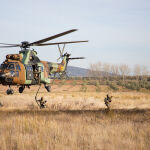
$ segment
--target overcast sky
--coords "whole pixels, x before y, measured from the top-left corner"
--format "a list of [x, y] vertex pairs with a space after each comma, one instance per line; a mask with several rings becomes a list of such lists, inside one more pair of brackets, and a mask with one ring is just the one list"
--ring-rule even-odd
[[[30, 42], [36, 41], [49, 36], [72, 29], [79, 29], [78, 31], [53, 40], [50, 42], [79, 40], [89, 40], [89, 43], [73, 44], [66, 46], [66, 51], [72, 54], [72, 57], [83, 56], [87, 58], [84, 60], [75, 60], [70, 62], [70, 65], [88, 68], [90, 63], [95, 63], [99, 61], [117, 64], [123, 63], [131, 65], [140, 64], [150, 66], [150, 0], [23, 0], [0, 0], [0, 42], [13, 43], [19, 43], [26, 40]], [[57, 46], [48, 46], [46, 47], [33, 47], [37, 52], [41, 60], [44, 60], [56, 62], [56, 60], [59, 56]], [[14, 48], [12, 49], [1, 49], [0, 62], [1, 64], [4, 60], [7, 53], [18, 53], [19, 48]]]

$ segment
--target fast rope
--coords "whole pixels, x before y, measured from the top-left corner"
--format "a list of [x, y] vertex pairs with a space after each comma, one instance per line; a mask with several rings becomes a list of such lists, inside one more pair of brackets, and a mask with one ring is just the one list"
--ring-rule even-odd
[[42, 84], [40, 84], [35, 96], [35, 100], [37, 104], [40, 108], [41, 109], [46, 107], [46, 103], [47, 101], [43, 99], [45, 98], [41, 97], [38, 101], [37, 96], [38, 95], [41, 85]]
[[39, 102], [39, 100], [37, 100], [37, 96], [39, 92], [41, 85], [42, 84], [40, 84], [35, 96], [35, 100], [38, 106], [41, 108], [41, 106]]

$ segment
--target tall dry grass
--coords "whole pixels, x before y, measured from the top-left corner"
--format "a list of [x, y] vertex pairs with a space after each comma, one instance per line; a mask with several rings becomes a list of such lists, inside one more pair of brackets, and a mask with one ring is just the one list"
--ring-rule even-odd
[[91, 150], [113, 150], [128, 149], [130, 150], [137, 149], [141, 150], [150, 149], [150, 94], [147, 92], [112, 92], [110, 93], [113, 97], [111, 105], [112, 110], [108, 113], [105, 109], [104, 99], [107, 93], [108, 92], [93, 92], [95, 91], [82, 92], [77, 89], [72, 91], [67, 90], [71, 86], [65, 86], [65, 90], [63, 90], [63, 85], [61, 91], [55, 90], [50, 93], [45, 92], [43, 88], [39, 93], [38, 98], [42, 96], [47, 100], [47, 108], [43, 110], [39, 110], [34, 100], [35, 93], [36, 89], [27, 90], [22, 94], [16, 93], [13, 95], [7, 95], [2, 91], [0, 91], [0, 101], [1, 105], [0, 110], [0, 150], [47, 150], [51, 149], [62, 150], [76, 150], [80, 149]]
[[[104, 99], [106, 96], [107, 92], [52, 92], [50, 93], [42, 92], [38, 94], [38, 98], [39, 100], [42, 95], [46, 101], [47, 99], [47, 109], [52, 110], [98, 110], [102, 108], [106, 108], [105, 104], [104, 103]], [[150, 108], [150, 95], [149, 93], [135, 92], [112, 92], [109, 94], [113, 96], [113, 97], [111, 105], [112, 109], [146, 109]], [[24, 93], [22, 94], [16, 93], [13, 95], [0, 94], [0, 101], [3, 105], [2, 109], [38, 109], [34, 97], [35, 97], [35, 93], [31, 92], [33, 93]]]
[[88, 149], [97, 150], [110, 150], [108, 149], [115, 150], [126, 149], [131, 150], [135, 149], [142, 150], [150, 149], [150, 125], [149, 127], [150, 119], [150, 110], [122, 110], [115, 110], [111, 112], [107, 112], [104, 110], [92, 112], [93, 111], [76, 111], [56, 112], [52, 112], [44, 110], [25, 111], [17, 110], [5, 111], [0, 111], [0, 150], [25, 150], [29, 149], [32, 150], [51, 150], [49, 149], [58, 150], [79, 150], [83, 149], [88, 150]]

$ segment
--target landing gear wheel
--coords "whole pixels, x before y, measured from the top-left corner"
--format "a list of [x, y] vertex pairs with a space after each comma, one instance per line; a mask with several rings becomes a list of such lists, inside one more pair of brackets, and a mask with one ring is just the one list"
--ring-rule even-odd
[[19, 87], [19, 93], [23, 93], [23, 92], [25, 88], [26, 87]]
[[49, 92], [51, 91], [51, 86], [47, 85], [45, 85], [45, 87], [48, 93]]
[[9, 89], [6, 91], [7, 95], [11, 95], [9, 94], [13, 95], [14, 93], [15, 92], [11, 89]]

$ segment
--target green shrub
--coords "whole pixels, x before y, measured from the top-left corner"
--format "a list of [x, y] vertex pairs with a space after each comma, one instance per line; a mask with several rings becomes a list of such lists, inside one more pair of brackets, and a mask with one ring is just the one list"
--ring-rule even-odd
[[109, 87], [114, 90], [116, 91], [119, 90], [119, 89], [116, 84], [110, 83], [109, 82]]
[[148, 84], [148, 86], [147, 84], [145, 88], [148, 90], [150, 90], [150, 84]]
[[96, 87], [96, 92], [100, 92], [101, 90], [100, 86]]
[[66, 80], [60, 80], [62, 81], [58, 84], [61, 86], [66, 84]]
[[123, 82], [119, 80], [118, 82], [117, 80], [117, 85], [122, 86], [124, 86], [124, 83]]
[[100, 92], [101, 91], [100, 84], [100, 83], [97, 79], [95, 83], [96, 88], [96, 92]]
[[91, 80], [90, 82], [90, 79], [87, 83], [87, 85], [95, 85], [95, 81]]
[[95, 86], [97, 87], [101, 86], [100, 85], [99, 81], [97, 80], [96, 79]]
[[129, 82], [124, 85], [127, 89], [135, 90], [139, 91], [141, 88], [140, 84], [138, 84], [135, 82]]
[[85, 92], [87, 91], [86, 83], [84, 82], [81, 87], [80, 90], [80, 91]]
[[76, 84], [76, 80], [73, 80], [72, 82], [72, 86], [76, 86], [77, 82]]

